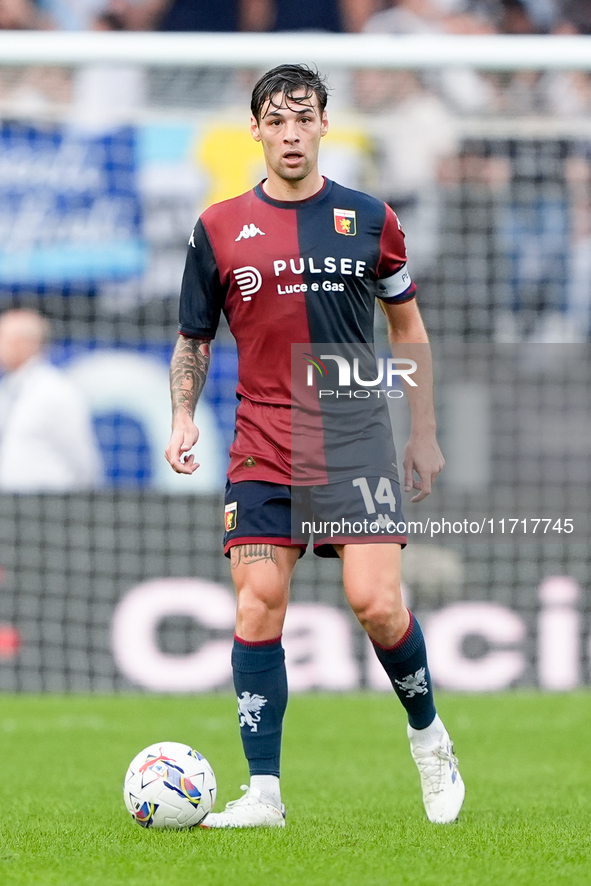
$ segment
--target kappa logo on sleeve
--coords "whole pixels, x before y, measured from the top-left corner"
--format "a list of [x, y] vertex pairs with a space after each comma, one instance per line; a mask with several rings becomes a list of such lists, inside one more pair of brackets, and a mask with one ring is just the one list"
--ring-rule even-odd
[[356, 236], [356, 211], [334, 208], [334, 225], [337, 233], [347, 236]]
[[225, 504], [225, 528], [228, 533], [236, 529], [237, 521], [237, 501], [231, 503]]

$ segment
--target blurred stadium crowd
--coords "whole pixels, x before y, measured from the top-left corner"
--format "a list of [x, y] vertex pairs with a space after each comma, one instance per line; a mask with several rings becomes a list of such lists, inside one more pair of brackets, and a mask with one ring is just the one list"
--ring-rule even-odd
[[494, 34], [590, 33], [591, 11], [586, 0], [394, 0], [302, 0], [298, 4], [280, 0], [220, 0], [214, 4], [189, 0], [3, 0], [0, 4], [0, 28], [17, 29], [205, 31], [257, 31], [300, 31], [408, 33], [434, 32], [464, 34]]

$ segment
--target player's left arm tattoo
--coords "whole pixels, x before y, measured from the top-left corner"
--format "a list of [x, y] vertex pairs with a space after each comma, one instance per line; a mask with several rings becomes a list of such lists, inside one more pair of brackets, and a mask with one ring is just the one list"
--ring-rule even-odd
[[245, 544], [231, 547], [231, 566], [236, 567], [241, 564], [248, 565], [257, 562], [269, 562], [276, 563], [275, 546], [268, 544]]

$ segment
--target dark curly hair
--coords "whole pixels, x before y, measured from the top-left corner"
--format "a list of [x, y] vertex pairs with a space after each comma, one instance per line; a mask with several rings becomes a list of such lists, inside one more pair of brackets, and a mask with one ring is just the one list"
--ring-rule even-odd
[[[328, 98], [328, 90], [324, 77], [316, 70], [302, 64], [297, 65], [280, 65], [265, 73], [258, 81], [253, 89], [251, 103], [251, 111], [256, 120], [260, 123], [260, 115], [265, 102], [271, 101], [274, 95], [281, 93], [292, 104], [303, 104], [316, 94], [321, 115], [325, 110]], [[294, 92], [305, 89], [305, 95], [294, 98]]]

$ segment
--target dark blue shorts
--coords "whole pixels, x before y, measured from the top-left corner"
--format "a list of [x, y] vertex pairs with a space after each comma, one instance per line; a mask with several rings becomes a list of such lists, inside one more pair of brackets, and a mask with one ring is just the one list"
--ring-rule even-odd
[[406, 544], [406, 525], [402, 514], [400, 488], [397, 480], [381, 477], [360, 477], [331, 484], [305, 487], [283, 485], [260, 481], [227, 482], [225, 498], [225, 526], [224, 549], [227, 557], [231, 547], [240, 544], [271, 544], [300, 547], [303, 555], [311, 539], [313, 543], [314, 553], [321, 557], [338, 557], [333, 545], [348, 544], [389, 543]]

